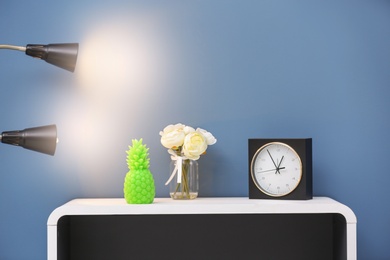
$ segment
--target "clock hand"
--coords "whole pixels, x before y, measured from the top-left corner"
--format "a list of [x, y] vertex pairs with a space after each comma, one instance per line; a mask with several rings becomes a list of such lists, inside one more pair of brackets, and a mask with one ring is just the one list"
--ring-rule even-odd
[[[277, 169], [272, 169], [268, 170], [259, 171], [256, 173], [262, 173], [267, 172], [274, 171]], [[280, 167], [279, 170], [284, 169], [286, 168], [284, 167]]]
[[276, 171], [277, 169], [277, 173], [278, 171], [280, 175], [280, 171], [278, 170], [286, 168], [284, 167], [281, 168], [280, 166], [284, 158], [284, 157], [283, 155], [278, 165]]
[[273, 163], [276, 168], [275, 174], [278, 173], [280, 174], [280, 171], [278, 170], [282, 169], [280, 167], [281, 163], [283, 160], [284, 156], [282, 156], [281, 160], [277, 166], [276, 164], [268, 149], [267, 150], [267, 151]]
[[268, 153], [276, 169], [275, 175], [278, 171], [278, 167], [274, 161], [274, 160], [270, 153], [268, 149], [267, 148], [267, 153]]

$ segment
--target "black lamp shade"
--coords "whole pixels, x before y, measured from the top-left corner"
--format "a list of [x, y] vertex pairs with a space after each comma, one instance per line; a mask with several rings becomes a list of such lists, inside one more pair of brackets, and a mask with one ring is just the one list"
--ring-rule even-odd
[[56, 125], [47, 125], [49, 126], [44, 126], [24, 129], [19, 131], [7, 131], [2, 133], [1, 142], [4, 143], [23, 147], [23, 148], [46, 154], [50, 155], [54, 155], [55, 153], [57, 141], [57, 130]]
[[38, 44], [28, 44], [26, 47], [26, 54], [30, 56], [44, 60], [51, 64], [69, 71], [74, 72], [76, 64], [78, 52], [78, 47], [79, 47], [78, 43], [68, 43], [66, 44], [50, 44], [46, 45]]

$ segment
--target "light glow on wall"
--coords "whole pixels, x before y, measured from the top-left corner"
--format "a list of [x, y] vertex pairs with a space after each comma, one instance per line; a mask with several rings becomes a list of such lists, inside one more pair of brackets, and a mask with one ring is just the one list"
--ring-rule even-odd
[[[80, 183], [88, 182], [91, 187], [106, 187], [105, 178], [90, 178], [100, 172], [112, 172], [112, 164], [122, 164], [126, 169], [125, 156], [125, 151], [132, 138], [141, 138], [130, 134], [132, 130], [148, 124], [145, 120], [149, 120], [143, 108], [148, 107], [159, 97], [158, 92], [163, 90], [169, 67], [169, 50], [164, 33], [164, 25], [157, 21], [159, 16], [153, 13], [153, 16], [140, 15], [132, 18], [120, 16], [100, 24], [92, 24], [93, 27], [88, 29], [84, 39], [80, 41], [79, 57], [75, 73], [77, 80], [77, 87], [81, 93], [78, 102], [73, 104], [65, 113], [66, 124], [61, 130], [61, 142], [74, 144], [67, 147], [81, 160], [84, 174], [81, 178]], [[105, 158], [106, 163], [101, 163], [97, 167], [96, 158]], [[90, 180], [102, 183], [95, 183], [91, 186]], [[129, 110], [129, 106], [134, 108]]]
[[154, 85], [164, 73], [165, 63], [170, 60], [163, 57], [167, 50], [163, 50], [163, 36], [156, 25], [155, 19], [148, 17], [139, 17], [130, 19], [114, 21], [98, 25], [90, 30], [80, 45], [79, 58], [76, 72], [78, 76], [80, 86], [94, 92], [103, 91], [107, 96], [107, 92], [120, 92], [124, 89], [131, 88], [133, 92], [139, 86]]

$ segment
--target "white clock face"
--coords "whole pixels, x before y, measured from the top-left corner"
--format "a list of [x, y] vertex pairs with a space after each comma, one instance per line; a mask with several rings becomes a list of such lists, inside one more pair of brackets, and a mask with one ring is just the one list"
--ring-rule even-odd
[[272, 142], [261, 147], [254, 156], [251, 163], [251, 175], [256, 186], [263, 192], [271, 196], [277, 197], [284, 196], [292, 192], [299, 184], [302, 176], [302, 163], [300, 158], [293, 148], [283, 143], [276, 142]]

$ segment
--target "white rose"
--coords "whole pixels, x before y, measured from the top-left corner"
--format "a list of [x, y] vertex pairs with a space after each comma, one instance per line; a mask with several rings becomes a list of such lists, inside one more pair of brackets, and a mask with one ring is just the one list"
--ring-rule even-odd
[[202, 154], [206, 151], [207, 147], [207, 141], [205, 137], [202, 133], [198, 131], [194, 131], [186, 135], [184, 141], [183, 148], [183, 152], [184, 154], [188, 159], [197, 160], [199, 159], [201, 154]]
[[199, 128], [197, 128], [196, 131], [202, 133], [204, 137], [205, 137], [207, 141], [207, 145], [212, 145], [216, 143], [217, 141], [217, 139], [209, 132], [203, 129]]
[[[184, 140], [185, 136], [186, 136], [185, 131], [186, 126], [182, 124], [178, 123], [180, 124], [173, 125], [169, 125], [165, 127], [163, 131], [160, 131], [161, 138], [161, 142], [164, 147], [169, 148], [179, 147], [179, 146], [183, 145]], [[187, 128], [186, 131], [188, 131]]]
[[185, 126], [183, 129], [185, 134], [186, 135], [192, 132], [195, 132], [195, 129], [189, 126]]

